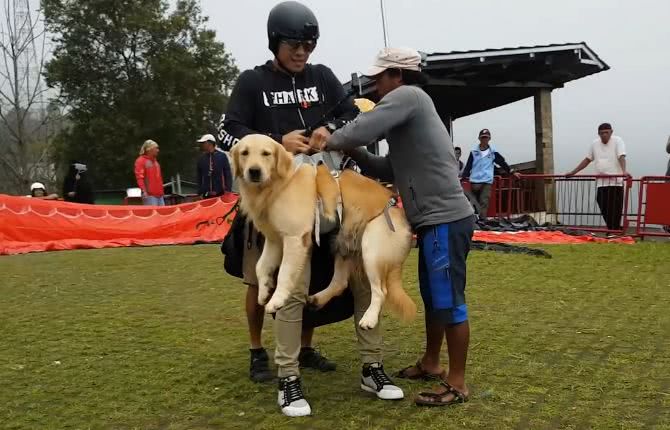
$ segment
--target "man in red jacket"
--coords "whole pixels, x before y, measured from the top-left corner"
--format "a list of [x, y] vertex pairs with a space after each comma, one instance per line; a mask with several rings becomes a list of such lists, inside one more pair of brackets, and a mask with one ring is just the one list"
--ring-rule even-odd
[[146, 140], [142, 146], [140, 152], [140, 156], [135, 160], [134, 171], [138, 186], [142, 191], [143, 204], [151, 206], [165, 206], [164, 199], [163, 180], [160, 167], [157, 158], [159, 151], [159, 146], [154, 140]]

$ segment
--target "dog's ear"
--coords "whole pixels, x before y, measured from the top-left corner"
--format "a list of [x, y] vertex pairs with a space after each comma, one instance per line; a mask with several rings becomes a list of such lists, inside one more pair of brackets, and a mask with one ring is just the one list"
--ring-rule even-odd
[[289, 176], [293, 168], [293, 157], [281, 144], [277, 143], [276, 146], [275, 159], [276, 157], [276, 170], [279, 177], [284, 178]]
[[231, 148], [230, 154], [232, 159], [232, 163], [233, 177], [236, 178], [241, 177], [243, 173], [240, 165], [239, 158], [240, 145], [238, 143]]

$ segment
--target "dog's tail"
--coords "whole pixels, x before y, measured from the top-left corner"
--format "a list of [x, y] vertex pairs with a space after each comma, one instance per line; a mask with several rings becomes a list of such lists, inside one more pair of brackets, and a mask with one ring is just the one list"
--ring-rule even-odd
[[394, 266], [389, 270], [386, 282], [387, 291], [386, 296], [386, 302], [388, 305], [390, 310], [394, 313], [403, 321], [407, 322], [412, 320], [416, 317], [417, 309], [416, 305], [412, 299], [403, 288], [402, 283], [402, 266]]
[[333, 222], [336, 220], [337, 210], [337, 203], [340, 190], [335, 178], [333, 178], [325, 164], [322, 164], [317, 167], [316, 181], [317, 191], [317, 195], [321, 198], [323, 206], [323, 215], [328, 221]]

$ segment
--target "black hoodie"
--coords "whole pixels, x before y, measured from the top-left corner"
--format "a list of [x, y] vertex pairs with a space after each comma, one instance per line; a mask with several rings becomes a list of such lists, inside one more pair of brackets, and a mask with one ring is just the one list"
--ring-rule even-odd
[[[79, 173], [75, 167], [76, 160], [75, 162], [70, 163], [68, 172], [64, 180], [63, 189], [63, 197], [65, 201], [79, 203], [94, 204], [95, 197], [92, 186], [88, 179], [88, 175], [86, 171]], [[69, 192], [75, 192], [74, 196], [69, 196]]]
[[[327, 66], [307, 64], [301, 73], [291, 75], [277, 68], [271, 60], [266, 63], [244, 72], [240, 75], [230, 97], [225, 119], [220, 126], [219, 137], [223, 148], [228, 150], [240, 139], [249, 134], [267, 134], [280, 143], [282, 136], [293, 131], [316, 126], [323, 116], [330, 109], [343, 99], [346, 94], [342, 85], [331, 70]], [[353, 119], [358, 113], [358, 109], [353, 102], [353, 98], [349, 98], [336, 109], [328, 120], [335, 120], [337, 126]]]
[[[294, 131], [316, 126], [323, 116], [344, 97], [346, 93], [332, 71], [327, 66], [307, 64], [303, 72], [293, 76], [276, 68], [271, 60], [265, 64], [244, 72], [239, 77], [229, 100], [228, 111], [219, 127], [219, 139], [222, 147], [228, 151], [239, 139], [249, 134], [267, 134], [280, 143], [283, 135]], [[303, 317], [303, 325], [307, 327], [315, 327], [347, 319], [353, 314], [353, 297], [349, 289], [344, 294], [333, 299], [323, 308], [318, 311], [305, 310]], [[334, 273], [333, 256], [328, 246], [313, 247], [311, 261], [310, 295], [322, 290], [329, 285]], [[337, 127], [355, 118], [359, 111], [351, 98], [341, 104], [327, 120], [335, 122]], [[236, 228], [234, 222], [231, 232]], [[236, 263], [241, 264], [241, 258]]]

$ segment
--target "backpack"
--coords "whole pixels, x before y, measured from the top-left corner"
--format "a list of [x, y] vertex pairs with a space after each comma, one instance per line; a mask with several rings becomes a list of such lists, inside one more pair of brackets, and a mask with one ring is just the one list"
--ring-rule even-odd
[[243, 215], [239, 209], [239, 203], [237, 203], [231, 212], [235, 211], [235, 216], [230, 228], [221, 245], [221, 251], [224, 256], [224, 270], [230, 275], [239, 278], [243, 278], [244, 235], [245, 226], [247, 222], [246, 216]]

